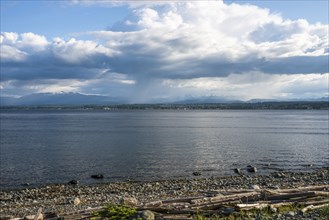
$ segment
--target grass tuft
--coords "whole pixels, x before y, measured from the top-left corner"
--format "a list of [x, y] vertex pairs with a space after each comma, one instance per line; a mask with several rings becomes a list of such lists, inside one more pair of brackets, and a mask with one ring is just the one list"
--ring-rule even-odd
[[105, 206], [103, 210], [96, 212], [92, 213], [92, 218], [93, 216], [95, 220], [96, 219], [100, 217], [103, 218], [107, 218], [111, 220], [124, 220], [128, 219], [136, 214], [137, 212], [135, 208], [132, 208], [122, 205], [109, 204]]

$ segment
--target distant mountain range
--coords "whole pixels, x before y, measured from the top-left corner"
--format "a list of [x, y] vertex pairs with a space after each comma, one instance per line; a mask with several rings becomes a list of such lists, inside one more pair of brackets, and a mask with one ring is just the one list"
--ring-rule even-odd
[[93, 105], [114, 104], [120, 104], [122, 99], [112, 98], [108, 96], [92, 95], [86, 95], [78, 93], [37, 93], [18, 98], [8, 97], [0, 97], [0, 101], [2, 106], [23, 105], [82, 105], [89, 104]]
[[207, 96], [203, 97], [200, 97], [190, 98], [183, 100], [175, 102], [173, 103], [176, 104], [201, 104], [205, 103], [209, 104], [220, 103], [242, 103], [244, 102], [240, 100], [230, 99], [214, 96]]
[[[77, 93], [38, 93], [34, 94], [23, 96], [19, 98], [7, 97], [0, 97], [1, 106], [15, 106], [48, 105], [104, 105], [125, 104], [129, 104], [128, 100], [121, 98], [117, 98], [108, 96], [94, 95], [88, 95]], [[153, 102], [159, 104], [163, 103], [180, 104], [201, 104], [205, 103], [209, 104], [216, 103], [253, 103], [268, 102], [291, 101], [329, 101], [329, 97], [325, 97], [317, 99], [306, 99], [284, 100], [262, 99], [253, 99], [246, 102], [239, 100], [228, 99], [216, 96], [207, 96], [203, 97], [191, 97], [180, 101], [172, 102], [167, 101]]]

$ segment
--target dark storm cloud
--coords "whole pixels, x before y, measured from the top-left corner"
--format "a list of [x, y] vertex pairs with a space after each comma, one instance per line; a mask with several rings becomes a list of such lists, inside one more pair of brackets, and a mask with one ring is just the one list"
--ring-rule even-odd
[[182, 59], [172, 62], [164, 58], [160, 51], [144, 51], [141, 46], [135, 46], [122, 48], [122, 55], [110, 57], [98, 54], [90, 56], [85, 61], [77, 63], [69, 63], [45, 53], [35, 54], [22, 62], [5, 61], [1, 62], [1, 77], [2, 81], [11, 80], [59, 79], [91, 79], [101, 77], [103, 73], [102, 71], [108, 69], [113, 72], [123, 73], [136, 78], [151, 78], [188, 79], [202, 77], [223, 77], [234, 74], [256, 71], [272, 74], [291, 74], [328, 73], [328, 56], [299, 56], [279, 58], [265, 58], [259, 59], [251, 57], [243, 58], [233, 61], [214, 55], [203, 58], [194, 58]]
[[108, 68], [105, 63], [109, 58], [103, 55], [94, 55], [88, 59], [82, 61], [77, 63], [71, 63], [57, 57], [53, 55], [51, 51], [45, 51], [47, 52], [36, 53], [27, 57], [24, 61], [1, 61], [1, 78], [3, 81], [10, 80], [24, 80], [47, 79], [90, 79], [95, 78], [101, 76], [102, 70]]
[[132, 57], [120, 57], [108, 60], [109, 66], [114, 71], [133, 75], [137, 77], [163, 78], [178, 79], [185, 79], [203, 77], [224, 77], [233, 74], [244, 73], [253, 71], [257, 71], [272, 74], [295, 74], [324, 73], [328, 73], [328, 56], [299, 56], [279, 58], [268, 59], [247, 58], [234, 61], [224, 60], [220, 57], [213, 56], [202, 59], [193, 58], [184, 60], [180, 60], [173, 63], [164, 60], [158, 59], [157, 54], [149, 54]]

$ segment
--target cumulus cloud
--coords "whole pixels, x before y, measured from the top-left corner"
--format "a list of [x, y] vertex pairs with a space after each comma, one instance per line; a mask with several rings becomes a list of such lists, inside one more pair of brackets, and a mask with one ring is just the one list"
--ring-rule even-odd
[[[189, 78], [214, 76], [226, 76], [230, 74], [252, 71], [260, 71], [272, 74], [324, 73], [328, 72], [328, 53], [328, 25], [311, 25], [306, 20], [290, 21], [285, 21], [279, 16], [271, 13], [267, 10], [254, 6], [233, 4], [227, 5], [212, 1], [210, 2], [185, 2], [167, 5], [167, 7], [153, 8], [142, 8], [134, 10], [134, 14], [115, 26], [115, 30], [121, 29], [130, 31], [123, 32], [113, 31], [102, 31], [89, 33], [105, 41], [107, 46], [111, 46], [121, 53], [118, 60], [110, 64], [115, 71], [150, 77]], [[136, 59], [131, 59], [132, 55]]]
[[197, 97], [208, 96], [213, 96], [224, 97], [243, 100], [247, 100], [251, 98], [270, 99], [316, 98], [328, 96], [328, 86], [329, 74], [317, 74], [275, 75], [271, 75], [258, 72], [248, 72], [250, 73], [237, 74], [233, 74], [225, 78], [221, 77], [187, 79], [172, 79], [163, 81], [163, 86], [167, 87], [174, 91], [181, 90], [185, 92], [180, 94], [186, 97], [190, 95]]
[[[70, 0], [68, 4], [75, 5], [94, 6], [92, 5], [103, 6], [113, 7], [124, 6], [128, 6], [132, 8], [146, 7], [151, 7], [165, 5], [185, 1], [189, 1], [187, 0], [172, 0], [174, 1], [162, 0], [153, 1], [143, 0]], [[222, 0], [217, 0], [217, 1], [222, 3], [224, 1]], [[203, 1], [207, 1], [205, 0], [200, 0]]]
[[[12, 33], [2, 33], [1, 54], [1, 73], [2, 80], [24, 80], [47, 79], [88, 79], [100, 76], [105, 69], [107, 69], [105, 62], [111, 55], [111, 50], [93, 41], [86, 41], [71, 39], [65, 41], [59, 38], [55, 38], [52, 42], [48, 42], [43, 36], [28, 33], [24, 33], [20, 35]], [[30, 39], [32, 35], [34, 40]]]
[[0, 56], [1, 56], [1, 60], [4, 61], [8, 60], [9, 61], [21, 61], [25, 59], [27, 54], [27, 53], [24, 52], [14, 47], [7, 45], [1, 45]]
[[99, 65], [97, 58], [100, 59], [100, 56], [109, 57], [113, 56], [113, 51], [109, 48], [104, 47], [104, 46], [93, 41], [87, 41], [77, 40], [73, 38], [67, 41], [60, 38], [55, 38], [51, 46], [51, 49], [55, 57], [59, 58], [66, 62], [71, 63], [81, 63], [85, 62], [89, 60], [96, 60], [95, 66]]
[[[48, 41], [44, 36], [32, 33], [2, 33], [0, 38], [1, 46], [1, 65], [2, 81], [7, 81], [30, 85], [32, 80], [40, 83], [38, 91], [45, 91], [47, 86], [53, 91], [61, 90], [70, 91], [97, 91], [106, 94], [112, 94], [130, 88], [131, 92], [125, 95], [137, 95], [140, 90], [141, 97], [150, 91], [158, 91], [160, 97], [165, 91], [168, 95], [193, 93], [210, 94], [237, 96], [233, 91], [240, 91], [241, 97], [246, 88], [250, 91], [247, 96], [252, 97], [264, 89], [270, 94], [293, 94], [281, 80], [285, 79], [292, 82], [295, 77], [307, 78], [306, 74], [327, 80], [328, 66], [328, 25], [311, 24], [304, 20], [283, 20], [278, 14], [272, 14], [269, 10], [250, 5], [226, 4], [221, 1], [186, 1], [168, 2], [112, 1], [73, 0], [72, 4], [97, 4], [113, 6], [127, 4], [131, 7], [131, 14], [108, 30], [102, 30], [85, 33], [90, 40], [56, 38]], [[246, 79], [255, 73], [264, 78], [268, 77], [272, 83], [251, 83], [247, 86], [232, 81]], [[318, 86], [307, 80], [298, 87]], [[45, 81], [54, 83], [58, 87], [50, 86]], [[266, 89], [272, 85], [273, 90]], [[69, 82], [75, 85], [70, 88]], [[2, 91], [7, 87], [4, 83]], [[59, 85], [65, 81], [64, 86]]]
[[30, 32], [26, 33], [19, 34], [11, 32], [5, 32], [1, 34], [1, 44], [12, 47], [16, 47], [18, 49], [24, 50], [28, 52], [37, 52], [45, 50], [48, 44], [47, 40], [44, 36], [35, 34]]

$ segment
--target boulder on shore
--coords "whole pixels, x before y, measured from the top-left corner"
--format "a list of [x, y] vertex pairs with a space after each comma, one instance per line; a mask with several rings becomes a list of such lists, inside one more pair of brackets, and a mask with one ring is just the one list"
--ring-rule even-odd
[[248, 164], [247, 170], [248, 172], [255, 173], [257, 172], [257, 168], [253, 166], [249, 165]]
[[241, 169], [240, 168], [236, 168], [235, 167], [234, 172], [240, 175], [242, 175]]
[[69, 184], [74, 185], [78, 185], [78, 180], [72, 180], [68, 182]]
[[198, 171], [191, 173], [195, 176], [200, 176], [201, 174], [201, 172], [196, 172]]
[[104, 175], [102, 174], [95, 174], [90, 176], [92, 177], [90, 178], [99, 179], [103, 179], [104, 177]]
[[134, 197], [125, 197], [120, 200], [120, 204], [133, 207], [136, 207], [138, 203], [136, 198]]

